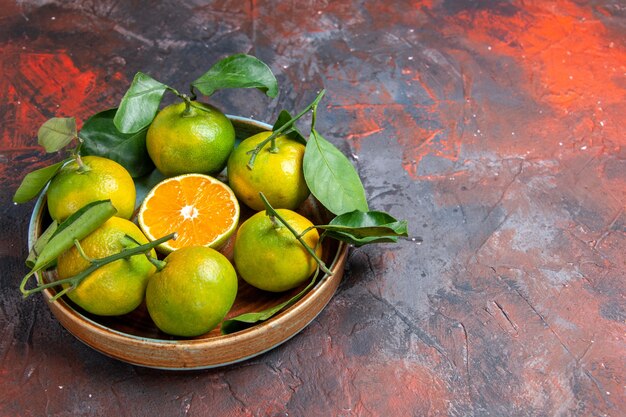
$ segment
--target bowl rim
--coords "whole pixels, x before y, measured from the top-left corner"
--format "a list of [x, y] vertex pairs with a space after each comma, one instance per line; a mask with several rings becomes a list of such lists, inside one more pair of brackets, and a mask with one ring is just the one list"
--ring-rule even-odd
[[[290, 307], [264, 322], [234, 333], [206, 338], [168, 340], [135, 335], [108, 327], [88, 317], [61, 298], [51, 303], [54, 293], [52, 289], [41, 291], [51, 310], [62, 326], [82, 342], [103, 354], [131, 364], [150, 368], [172, 370], [185, 370], [208, 369], [240, 362], [262, 354], [289, 340], [310, 324], [325, 307], [334, 294], [342, 278], [349, 247], [343, 242], [339, 242], [329, 268], [333, 271], [333, 275], [325, 274], [306, 294]], [[259, 348], [246, 350], [224, 361], [206, 359], [202, 361], [202, 355], [193, 356], [190, 364], [182, 363], [178, 367], [168, 359], [146, 358], [141, 355], [124, 353], [124, 348], [140, 345], [142, 351], [166, 348], [185, 355], [191, 350], [199, 354], [213, 349], [222, 350], [243, 346], [247, 342], [262, 342]], [[41, 233], [46, 197], [42, 192], [37, 199], [30, 217], [28, 232], [28, 249], [30, 250]], [[264, 130], [271, 130], [270, 124], [239, 116], [226, 115], [234, 122], [251, 125]], [[296, 317], [303, 317], [303, 321], [294, 326], [288, 321]], [[35, 273], [38, 283], [43, 281], [43, 271]], [[281, 327], [288, 330], [284, 335], [279, 335]], [[100, 344], [100, 340], [112, 342], [106, 345]], [[87, 334], [79, 332], [86, 329]]]

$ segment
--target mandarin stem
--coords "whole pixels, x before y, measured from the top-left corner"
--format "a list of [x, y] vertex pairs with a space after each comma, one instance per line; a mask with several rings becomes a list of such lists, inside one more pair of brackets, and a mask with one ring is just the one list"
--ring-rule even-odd
[[50, 300], [50, 302], [54, 302], [55, 301], [59, 298], [75, 288], [74, 286], [68, 286], [59, 292], [54, 295]]
[[275, 216], [271, 214], [268, 214], [268, 218], [269, 217], [271, 222], [272, 222], [274, 228], [277, 229], [281, 227], [284, 227], [280, 224], [281, 223], [277, 221]]
[[253, 169], [254, 163], [258, 154], [268, 142], [271, 142], [270, 152], [277, 153], [278, 149], [275, 145], [275, 139], [288, 129], [292, 127], [294, 123], [311, 110], [318, 107], [317, 106], [324, 95], [326, 90], [324, 88], [313, 101], [299, 113], [280, 127], [272, 132], [270, 136], [258, 144], [255, 148], [248, 152], [251, 156], [247, 166], [249, 169]]
[[191, 102], [196, 99], [196, 96], [192, 85], [191, 90], [192, 96], [191, 98], [185, 94], [180, 92], [174, 88], [167, 86], [165, 88], [177, 96], [182, 100], [183, 100], [185, 104], [185, 108], [182, 113], [182, 117], [188, 117], [193, 115], [192, 106]]
[[[32, 294], [43, 291], [45, 289], [67, 283], [71, 284], [69, 288], [74, 288], [89, 275], [100, 267], [121, 259], [125, 259], [133, 256], [146, 253], [158, 245], [176, 237], [176, 233], [173, 233], [149, 243], [131, 248], [125, 249], [115, 254], [105, 257], [91, 260], [89, 267], [74, 276], [45, 284], [39, 284], [33, 289], [22, 291], [25, 298]], [[58, 297], [54, 296], [50, 301], [55, 301]], [[64, 294], [70, 289], [65, 289], [61, 292]]]
[[282, 218], [270, 204], [262, 192], [259, 194], [261, 198], [265, 205], [268, 216], [277, 218], [293, 235], [301, 244], [309, 254], [313, 257], [320, 267], [322, 271], [329, 275], [333, 275], [333, 272], [327, 268], [324, 262], [320, 259], [312, 248], [310, 248], [300, 235], [287, 221]]
[[307, 234], [310, 230], [315, 229], [316, 229], [316, 226], [311, 226], [307, 228], [302, 231], [299, 235], [301, 237], [302, 237]]
[[278, 153], [279, 151], [279, 149], [276, 144], [276, 137], [274, 137], [270, 142], [270, 147], [269, 149], [270, 153]]
[[157, 271], [161, 271], [166, 265], [167, 263], [164, 261], [158, 259], [151, 256], [147, 253], [145, 253], [145, 255], [150, 262], [157, 268]]
[[191, 101], [187, 95], [183, 94], [182, 94], [181, 98], [184, 100], [185, 105], [185, 109], [182, 113], [182, 117], [189, 117], [193, 115], [192, 107], [191, 105]]
[[78, 239], [74, 239], [74, 244], [79, 253], [80, 256], [88, 262], [91, 263], [95, 262], [94, 261], [94, 259], [88, 256], [87, 256], [79, 242]]
[[75, 137], [77, 144], [74, 150], [72, 151], [74, 155], [80, 155], [81, 150], [84, 143], [84, 140], [77, 134]]
[[183, 93], [182, 95], [179, 91], [174, 88], [167, 86], [166, 87], [167, 91], [168, 90], [180, 98], [183, 99]]
[[78, 170], [79, 173], [87, 172], [87, 171], [91, 170], [83, 161], [80, 155], [76, 152], [74, 155], [76, 161], [79, 167]]

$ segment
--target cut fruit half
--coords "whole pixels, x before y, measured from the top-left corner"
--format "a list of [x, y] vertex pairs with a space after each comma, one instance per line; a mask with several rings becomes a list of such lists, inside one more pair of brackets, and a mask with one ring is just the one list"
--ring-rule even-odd
[[187, 174], [166, 179], [157, 184], [148, 194], [141, 205], [138, 216], [138, 223], [148, 239], [155, 240], [176, 231], [178, 238], [165, 242], [156, 249], [168, 253], [180, 248], [190, 246], [205, 246], [220, 250], [237, 228], [240, 212], [239, 204], [233, 192], [227, 185], [216, 179], [207, 175], [197, 174]]

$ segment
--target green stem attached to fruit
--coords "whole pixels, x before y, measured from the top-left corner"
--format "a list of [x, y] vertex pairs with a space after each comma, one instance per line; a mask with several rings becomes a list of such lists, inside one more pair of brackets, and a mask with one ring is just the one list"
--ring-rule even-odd
[[160, 271], [168, 264], [164, 261], [163, 261], [151, 256], [147, 253], [145, 253], [145, 255], [150, 262], [157, 268], [157, 271]]
[[182, 114], [182, 117], [190, 117], [194, 115], [194, 111], [192, 107], [192, 103], [190, 98], [187, 95], [183, 94], [180, 97], [182, 98], [185, 104], [185, 109]]
[[298, 236], [301, 237], [305, 236], [308, 232], [314, 229], [316, 229], [316, 226], [312, 226], [303, 230]]
[[310, 111], [316, 109], [318, 104], [325, 94], [325, 90], [323, 89], [314, 100], [314, 101], [299, 113], [273, 132], [270, 136], [261, 142], [252, 150], [248, 152], [251, 156], [247, 165], [249, 169], [253, 169], [256, 158], [258, 154], [267, 144], [271, 142], [269, 151], [276, 154], [278, 150], [275, 143], [276, 138], [290, 129], [294, 124], [298, 120]]
[[88, 256], [84, 251], [78, 239], [74, 239], [74, 245], [78, 251], [80, 256], [89, 263], [92, 264], [94, 261], [94, 259]]
[[275, 230], [276, 229], [284, 227], [279, 221], [278, 222], [275, 215], [269, 214], [268, 216]]
[[74, 137], [76, 144], [75, 148], [70, 151], [71, 155], [75, 160], [78, 165], [78, 172], [81, 173], [87, 172], [91, 170], [91, 168], [87, 166], [84, 162], [81, 157], [81, 151], [83, 143], [83, 139], [77, 134], [75, 134]]
[[191, 96], [180, 92], [174, 88], [166, 85], [165, 89], [171, 92], [181, 99], [185, 104], [185, 108], [180, 116], [184, 117], [188, 117], [193, 116], [194, 112], [192, 108], [198, 108], [192, 104], [196, 99], [196, 95], [194, 91], [193, 86], [190, 87], [191, 91]]
[[113, 255], [97, 259], [92, 259], [86, 256], [79, 243], [77, 246], [79, 252], [90, 264], [88, 268], [76, 275], [65, 279], [59, 280], [45, 284], [38, 284], [35, 288], [28, 290], [20, 288], [24, 296], [27, 297], [33, 294], [58, 285], [69, 284], [69, 286], [58, 292], [50, 299], [51, 302], [55, 301], [69, 291], [77, 287], [86, 277], [99, 268], [105, 265], [121, 259], [125, 259], [135, 255], [148, 254], [150, 250], [167, 241], [176, 238], [176, 233], [173, 233], [149, 243], [125, 249]]
[[[147, 251], [144, 253], [149, 262], [153, 264], [157, 269], [157, 271], [161, 271], [165, 267], [167, 263], [154, 257], [150, 255], [149, 251]], [[141, 246], [141, 243], [136, 240], [130, 235], [125, 235], [123, 239], [127, 240], [123, 244], [125, 248], [131, 248], [137, 246]], [[174, 234], [174, 240], [178, 237]]]
[[313, 257], [320, 267], [323, 272], [329, 275], [333, 275], [332, 271], [326, 267], [325, 263], [320, 259], [312, 248], [308, 246], [302, 237], [302, 235], [295, 230], [288, 222], [284, 220], [270, 204], [267, 199], [261, 191], [260, 196], [265, 205], [267, 214], [271, 218], [277, 219], [288, 229], [301, 244], [309, 254]]

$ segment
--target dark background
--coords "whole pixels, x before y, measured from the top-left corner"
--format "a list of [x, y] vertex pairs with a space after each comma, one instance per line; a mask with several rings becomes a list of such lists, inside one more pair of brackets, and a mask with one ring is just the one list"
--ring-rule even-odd
[[[626, 10], [623, 1], [333, 1], [92, 1], [0, 0], [0, 228], [2, 232], [0, 250], [0, 415], [51, 416], [149, 415], [312, 416], [625, 416], [625, 383], [626, 149]], [[318, 112], [318, 130], [351, 158], [362, 177], [371, 206], [409, 221], [411, 238], [394, 245], [377, 245], [352, 250], [341, 287], [324, 311], [305, 330], [284, 345], [247, 362], [207, 371], [171, 372], [138, 368], [106, 357], [79, 342], [58, 324], [39, 295], [23, 301], [18, 289], [27, 253], [26, 235], [32, 203], [16, 206], [10, 200], [25, 173], [63, 157], [45, 154], [35, 141], [39, 125], [52, 116], [74, 116], [81, 120], [118, 103], [137, 70], [182, 90], [220, 58], [235, 53], [251, 53], [271, 65], [282, 91], [276, 101], [252, 90], [219, 92], [209, 100], [226, 112], [271, 122], [282, 108], [298, 112], [324, 87], [328, 92]]]

